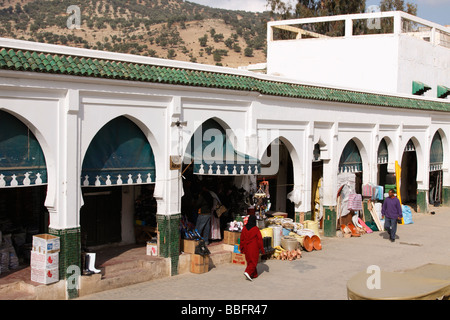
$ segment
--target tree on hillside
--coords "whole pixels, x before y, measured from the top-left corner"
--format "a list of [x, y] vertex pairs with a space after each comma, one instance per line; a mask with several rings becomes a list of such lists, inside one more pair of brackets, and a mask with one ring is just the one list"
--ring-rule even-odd
[[413, 15], [417, 15], [417, 6], [416, 4], [408, 3], [410, 2], [406, 3], [405, 2], [404, 0], [382, 0], [380, 3], [380, 10], [383, 11], [403, 11]]
[[[297, 0], [297, 4], [293, 4], [282, 0], [267, 0], [267, 4], [272, 14], [278, 14], [283, 19], [302, 18], [322, 16], [340, 15], [345, 14], [361, 13], [365, 12], [365, 6], [366, 0]], [[407, 3], [403, 0], [380, 0], [380, 11], [403, 11], [415, 15], [417, 14], [417, 5], [411, 3]]]
[[[277, 15], [283, 19], [289, 19], [313, 17], [341, 15], [359, 13], [365, 13], [365, 0], [298, 0], [294, 4], [281, 0], [267, 0], [268, 7], [270, 8], [272, 16]], [[344, 21], [337, 21], [335, 22], [329, 22], [317, 23], [313, 25], [302, 25], [303, 29], [330, 36], [343, 36], [345, 31]], [[380, 11], [404, 11], [411, 14], [416, 15], [417, 11], [417, 5], [401, 0], [380, 0]], [[393, 25], [393, 21], [389, 20], [382, 22], [381, 30], [367, 30], [366, 23], [359, 21], [354, 22], [354, 34], [377, 33], [387, 33], [392, 32]], [[277, 30], [277, 37], [281, 39], [289, 39], [292, 35], [288, 31], [282, 30]]]
[[365, 11], [365, 0], [297, 0], [297, 3], [294, 5], [281, 0], [267, 0], [268, 7], [271, 9], [271, 13], [280, 15], [282, 19], [302, 18], [322, 16], [338, 15], [342, 14], [361, 13]]

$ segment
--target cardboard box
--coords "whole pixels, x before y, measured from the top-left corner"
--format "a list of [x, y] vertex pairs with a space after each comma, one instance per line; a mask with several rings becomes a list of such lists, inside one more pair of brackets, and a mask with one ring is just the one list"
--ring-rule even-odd
[[233, 264], [237, 264], [245, 266], [246, 265], [245, 254], [232, 252], [232, 262]]
[[30, 261], [30, 265], [32, 268], [45, 269], [49, 269], [58, 268], [59, 264], [59, 253], [54, 253], [46, 254], [40, 253], [36, 251], [31, 251]]
[[60, 250], [60, 241], [59, 237], [48, 234], [41, 234], [33, 236], [32, 251], [34, 251], [45, 254], [59, 252]]
[[185, 253], [194, 254], [195, 252], [195, 247], [198, 245], [199, 241], [197, 240], [191, 240], [183, 239], [181, 243], [181, 251], [183, 251]]
[[205, 255], [205, 256], [195, 254], [191, 254], [191, 267], [190, 271], [193, 273], [205, 273], [209, 271], [209, 255]]
[[59, 271], [58, 267], [54, 268], [31, 268], [31, 281], [32, 281], [44, 284], [49, 284], [54, 283], [59, 281]]
[[147, 255], [154, 256], [158, 256], [158, 247], [157, 243], [155, 243], [147, 242]]
[[238, 241], [240, 238], [241, 233], [240, 232], [236, 232], [226, 231], [225, 229], [224, 234], [224, 241], [226, 244], [230, 244], [233, 245], [238, 244]]

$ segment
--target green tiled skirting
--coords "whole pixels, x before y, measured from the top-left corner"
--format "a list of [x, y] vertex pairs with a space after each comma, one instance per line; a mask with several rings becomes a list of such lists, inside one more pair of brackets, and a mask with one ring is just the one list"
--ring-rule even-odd
[[[49, 234], [51, 234], [60, 237], [59, 269], [59, 280], [67, 279], [69, 275], [67, 273], [67, 268], [72, 265], [78, 266], [81, 273], [81, 245], [80, 228], [62, 229], [57, 229], [49, 228]], [[77, 289], [68, 289], [68, 294], [69, 298], [73, 298], [78, 296], [78, 293]]]
[[333, 206], [324, 206], [324, 236], [327, 237], [335, 237], [337, 228], [336, 221], [337, 216], [336, 215], [336, 208]]
[[171, 275], [178, 275], [178, 264], [180, 249], [180, 232], [179, 230], [181, 214], [169, 215], [162, 215], [158, 214], [157, 218], [159, 237], [159, 255], [163, 257], [171, 259]]
[[417, 193], [417, 212], [423, 213], [427, 213], [428, 211], [428, 207], [427, 198], [426, 196], [428, 192], [427, 190], [419, 190], [418, 188]]

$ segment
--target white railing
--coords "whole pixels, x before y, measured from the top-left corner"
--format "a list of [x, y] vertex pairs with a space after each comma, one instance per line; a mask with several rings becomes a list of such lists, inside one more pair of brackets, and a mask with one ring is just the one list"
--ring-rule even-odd
[[[437, 24], [401, 11], [392, 11], [388, 12], [378, 12], [309, 18], [274, 21], [268, 23], [267, 41], [286, 40], [313, 38], [320, 39], [332, 37], [348, 37], [375, 34], [406, 34], [420, 38], [433, 44], [445, 47], [450, 49], [450, 28]], [[284, 32], [284, 38], [278, 39], [274, 38], [274, 32], [280, 32]]]

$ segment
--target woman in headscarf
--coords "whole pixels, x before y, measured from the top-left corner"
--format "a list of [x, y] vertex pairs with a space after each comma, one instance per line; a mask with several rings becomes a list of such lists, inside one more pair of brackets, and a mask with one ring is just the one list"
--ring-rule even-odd
[[259, 253], [265, 254], [264, 250], [262, 237], [261, 233], [259, 229], [256, 225], [256, 215], [250, 215], [246, 224], [243, 228], [240, 238], [240, 249], [243, 254], [245, 254], [245, 257], [247, 264], [244, 274], [247, 279], [251, 281], [258, 276], [257, 269], [257, 265], [259, 257]]

